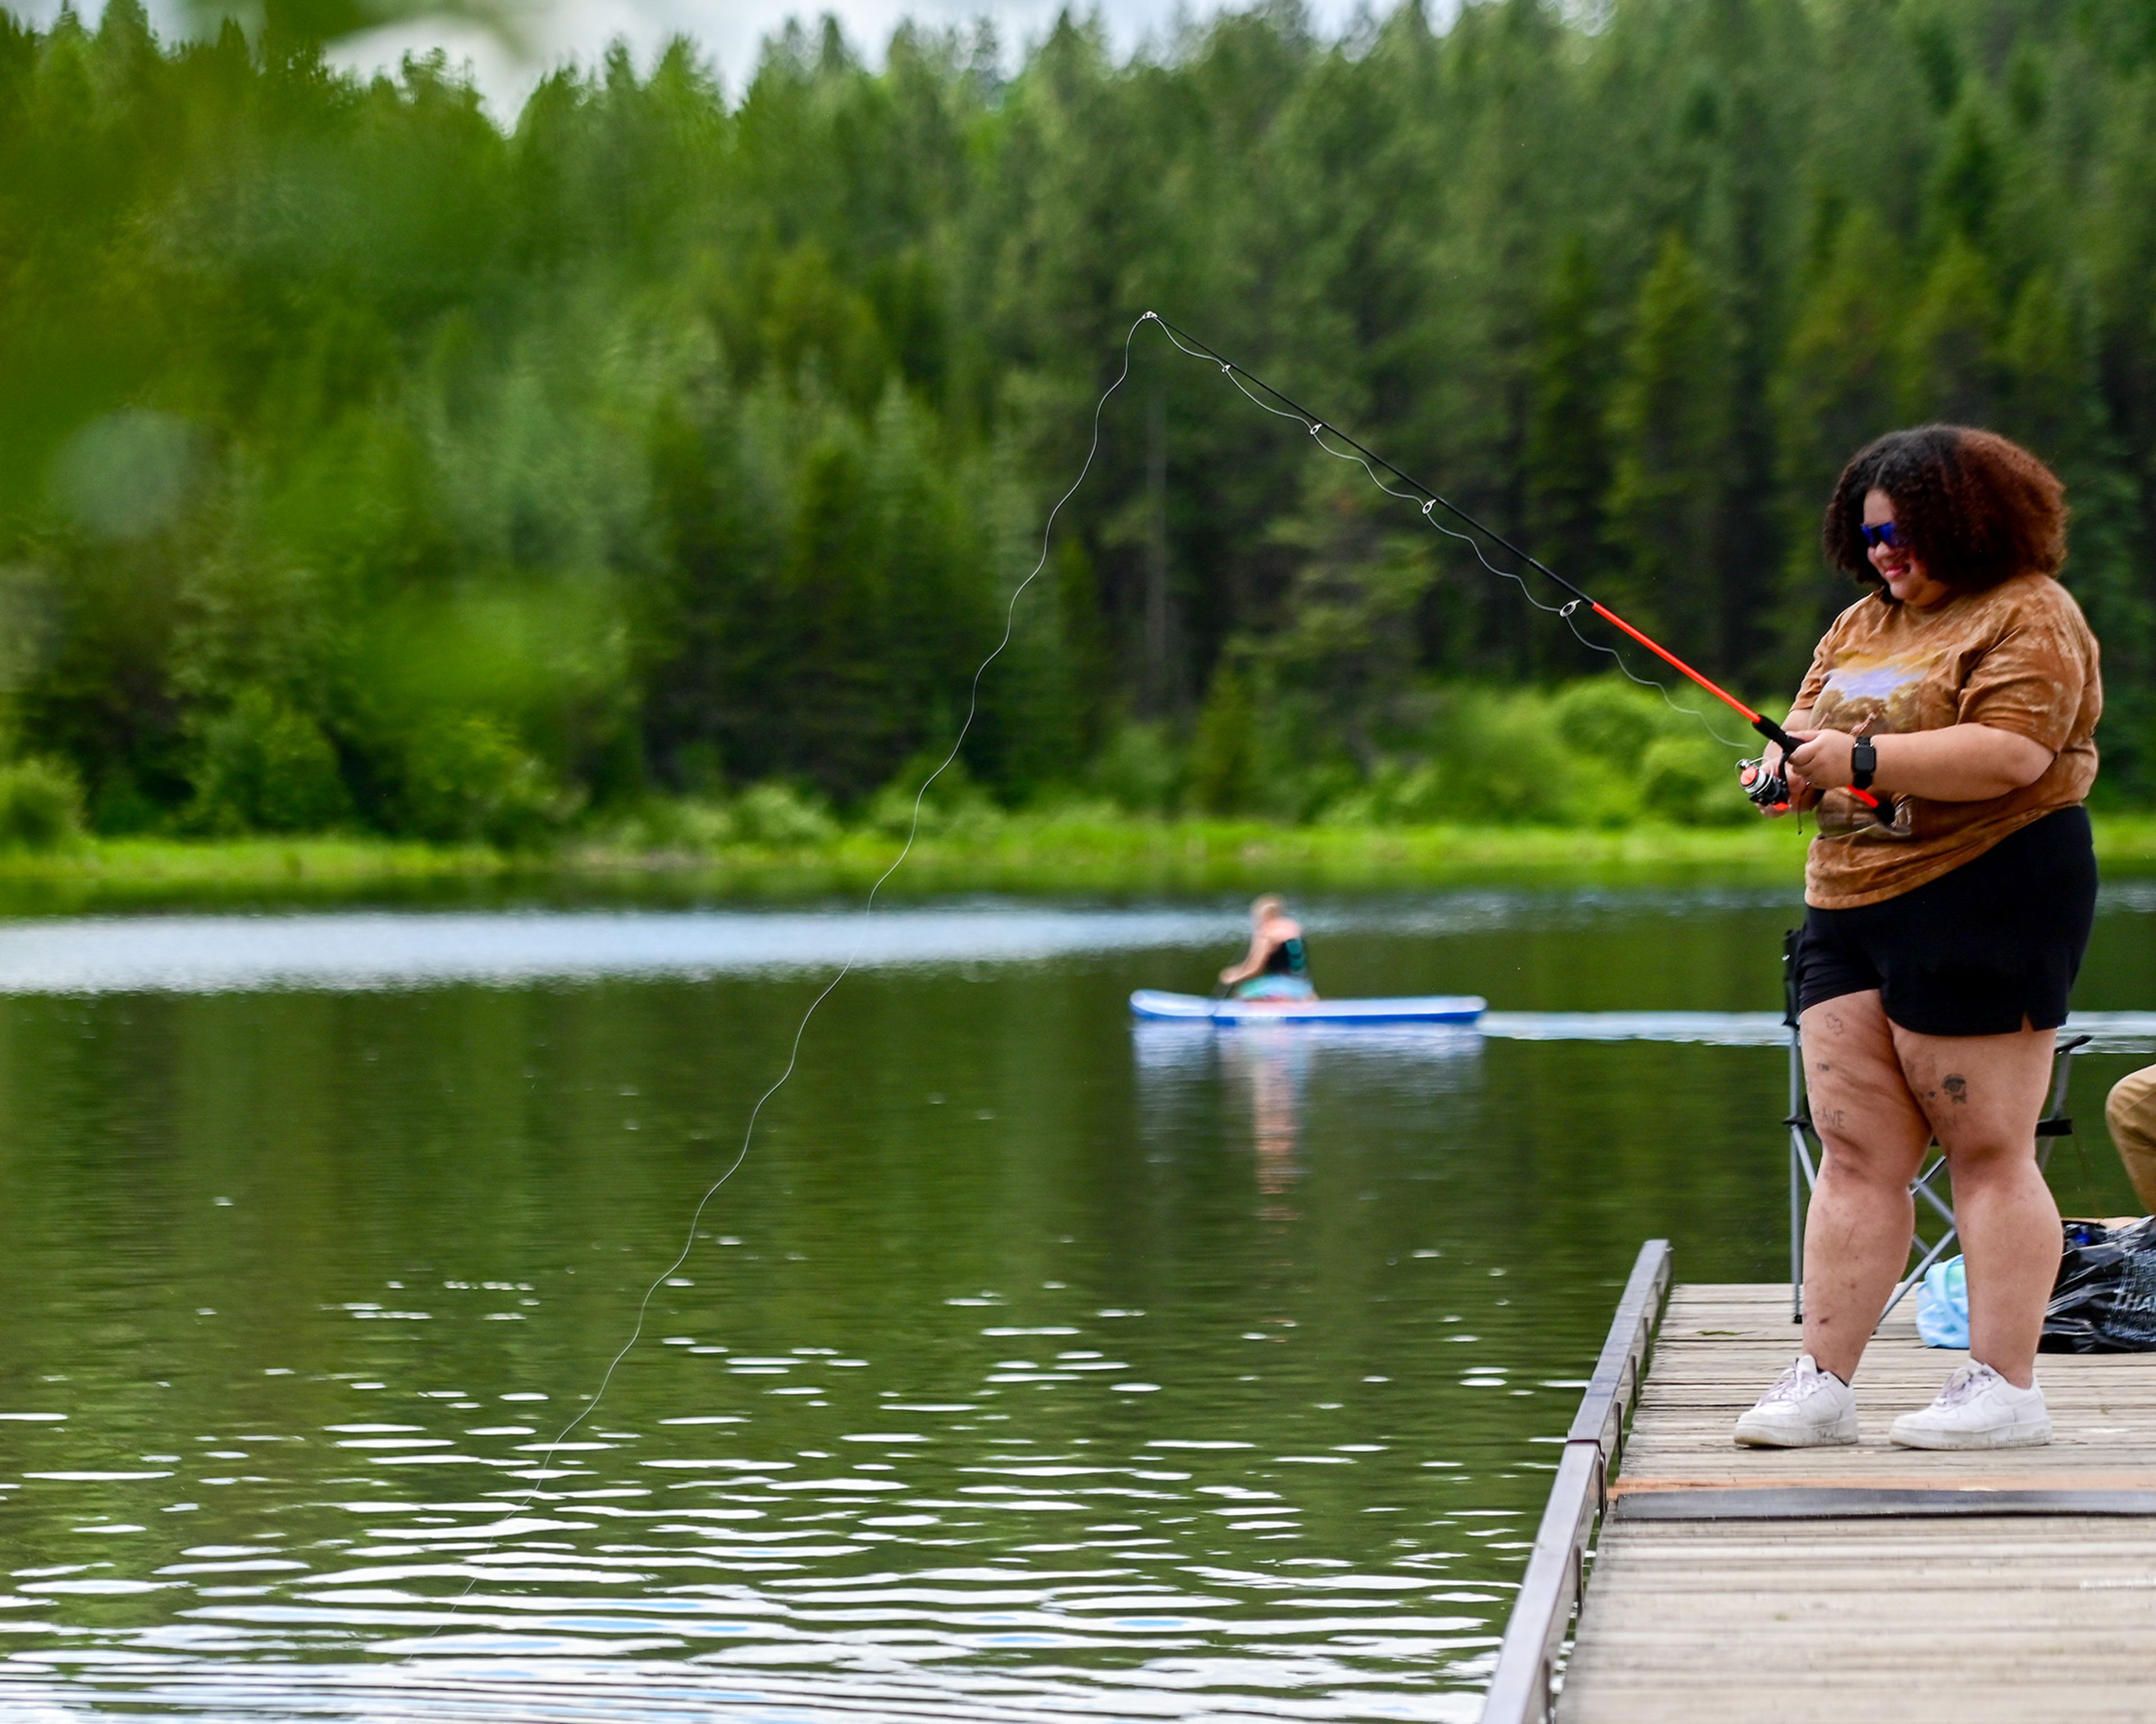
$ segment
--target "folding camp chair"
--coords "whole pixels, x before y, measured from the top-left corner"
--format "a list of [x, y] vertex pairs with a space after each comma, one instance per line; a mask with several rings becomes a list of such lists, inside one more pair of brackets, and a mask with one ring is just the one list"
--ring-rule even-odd
[[[1785, 934], [1784, 960], [1785, 1020], [1789, 1033], [1789, 1203], [1792, 1322], [1802, 1322], [1803, 1246], [1806, 1204], [1823, 1156], [1823, 1147], [1812, 1119], [1804, 1080], [1797, 1009], [1794, 949], [1796, 934]], [[1939, 1188], [1948, 1183], [1946, 1157], [1934, 1141], [1909, 1189], [1917, 1205], [1918, 1222], [1911, 1243], [1917, 1262], [1896, 1287], [1881, 1315], [1882, 1321], [1953, 1244], [1958, 1232], [1952, 1207]], [[2063, 1040], [2056, 1049], [2048, 1105], [2035, 1130], [2039, 1170], [2047, 1169], [2053, 1140], [2073, 1134], [2073, 1121], [2066, 1110], [2072, 1060], [2093, 1038], [2084, 1034]], [[1933, 1240], [1924, 1238], [1926, 1222], [1943, 1229]]]

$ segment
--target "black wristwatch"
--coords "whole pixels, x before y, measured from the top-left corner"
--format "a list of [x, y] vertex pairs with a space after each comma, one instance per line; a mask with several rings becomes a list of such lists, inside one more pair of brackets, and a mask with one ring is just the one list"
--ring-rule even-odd
[[1868, 737], [1858, 737], [1853, 743], [1851, 761], [1851, 788], [1860, 790], [1867, 790], [1871, 785], [1877, 764], [1876, 749]]

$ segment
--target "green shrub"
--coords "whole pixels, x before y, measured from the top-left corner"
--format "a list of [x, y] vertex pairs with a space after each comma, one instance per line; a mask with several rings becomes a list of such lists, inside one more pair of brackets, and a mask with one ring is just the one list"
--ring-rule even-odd
[[569, 800], [501, 721], [485, 714], [462, 714], [430, 723], [411, 738], [406, 745], [398, 806], [400, 823], [406, 831], [438, 842], [484, 841], [504, 847], [524, 847], [538, 843], [558, 828], [572, 811]]
[[121, 836], [149, 831], [164, 824], [170, 811], [146, 792], [138, 779], [125, 763], [107, 762], [101, 775], [94, 780], [88, 800], [90, 826], [100, 836]]
[[192, 830], [221, 836], [252, 832], [316, 832], [348, 821], [353, 809], [335, 750], [316, 721], [259, 687], [244, 689], [225, 712], [202, 723], [192, 778], [193, 796], [182, 820]]
[[915, 803], [919, 798], [919, 835], [983, 836], [1002, 820], [1002, 811], [973, 778], [963, 758], [943, 766], [948, 750], [921, 752], [906, 762], [870, 800], [862, 812], [865, 824], [882, 836], [901, 838], [915, 828]]
[[1670, 734], [1658, 738], [1649, 746], [1640, 764], [1640, 801], [1650, 812], [1677, 824], [1697, 826], [1733, 825], [1753, 816], [1752, 806], [1742, 792], [1734, 775], [1735, 757], [1706, 735]]
[[29, 758], [0, 767], [0, 848], [47, 851], [60, 847], [78, 837], [82, 831], [84, 797], [81, 785], [71, 769], [59, 761]]
[[1388, 819], [1402, 824], [1430, 824], [1445, 820], [1445, 774], [1437, 764], [1424, 762], [1401, 772], [1386, 785], [1383, 807]]
[[1119, 728], [1111, 737], [1093, 771], [1094, 786], [1127, 811], [1162, 816], [1173, 812], [1179, 800], [1185, 774], [1185, 761], [1165, 726], [1157, 723], [1128, 723]]
[[737, 800], [732, 812], [739, 836], [748, 842], [780, 848], [804, 847], [828, 841], [839, 831], [837, 823], [820, 800], [783, 782], [773, 781], [755, 785]]
[[1571, 816], [1574, 824], [1603, 829], [1621, 828], [1635, 824], [1651, 812], [1644, 804], [1636, 761], [1618, 764], [1590, 755], [1574, 756], [1571, 785]]
[[1614, 673], [1569, 684], [1554, 698], [1553, 713], [1558, 735], [1572, 750], [1628, 770], [1635, 770], [1652, 741], [1671, 730], [1671, 714], [1660, 695]]
[[1256, 797], [1255, 713], [1248, 679], [1231, 664], [1224, 663], [1215, 673], [1193, 738], [1189, 768], [1189, 798], [1199, 813], [1219, 816], [1245, 811]]
[[610, 831], [612, 841], [628, 849], [701, 851], [718, 849], [737, 837], [737, 824], [732, 809], [725, 803], [693, 795], [677, 798], [650, 798], [639, 805]]
[[[1342, 811], [1345, 824], [1357, 823], [1353, 805], [1370, 790], [1372, 780], [1351, 760], [1337, 755], [1312, 760], [1294, 761], [1274, 768], [1267, 775], [1254, 811], [1267, 817], [1301, 824], [1330, 822], [1337, 808]], [[1373, 812], [1363, 818], [1381, 818]]]
[[1367, 783], [1329, 802], [1318, 819], [1327, 826], [1373, 826], [1440, 823], [1449, 818], [1444, 793], [1446, 774], [1439, 764], [1428, 761], [1385, 761], [1372, 774]]
[[1537, 692], [1491, 692], [1476, 691], [1462, 693], [1445, 724], [1440, 775], [1431, 797], [1433, 817], [1466, 821], [1568, 823], [1573, 816], [1578, 778], [1577, 764], [1559, 735], [1552, 701]]

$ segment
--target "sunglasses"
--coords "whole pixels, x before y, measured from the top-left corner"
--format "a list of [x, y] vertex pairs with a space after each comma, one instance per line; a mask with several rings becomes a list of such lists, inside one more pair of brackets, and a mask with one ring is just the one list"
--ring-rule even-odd
[[1907, 540], [1898, 530], [1896, 523], [1890, 522], [1876, 525], [1864, 525], [1860, 528], [1866, 548], [1876, 548], [1882, 545], [1906, 549]]

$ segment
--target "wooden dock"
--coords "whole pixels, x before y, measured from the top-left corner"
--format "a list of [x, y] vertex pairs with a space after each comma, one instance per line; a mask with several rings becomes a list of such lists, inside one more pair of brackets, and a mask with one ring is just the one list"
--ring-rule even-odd
[[[1964, 1354], [1921, 1346], [1907, 1305], [1891, 1317], [1869, 1349], [1857, 1386], [1863, 1438], [1858, 1446], [1792, 1451], [1740, 1449], [1730, 1439], [1731, 1423], [1792, 1358], [1796, 1340], [1785, 1284], [1670, 1287], [1666, 1247], [1645, 1248], [1569, 1439], [1487, 1701], [1486, 1724], [1521, 1724], [1553, 1716], [1562, 1724], [1671, 1724], [1828, 1720], [1830, 1724], [2053, 1724], [2156, 1721], [2156, 1357], [2044, 1356], [2038, 1365], [2057, 1436], [2047, 1449], [1957, 1454], [1898, 1450], [1885, 1439], [1893, 1416], [1927, 1403]], [[1563, 1643], [1574, 1601], [1580, 1608], [1568, 1658]]]

